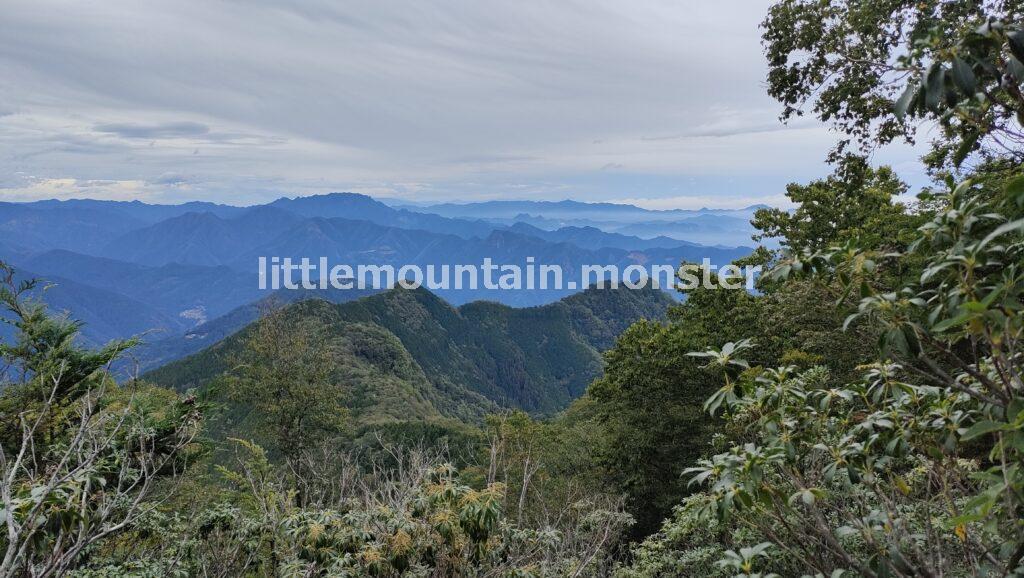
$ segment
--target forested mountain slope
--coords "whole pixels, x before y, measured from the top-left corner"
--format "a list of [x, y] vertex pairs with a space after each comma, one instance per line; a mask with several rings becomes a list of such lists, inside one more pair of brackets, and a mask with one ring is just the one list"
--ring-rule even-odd
[[[403, 408], [395, 417], [427, 417], [433, 413], [464, 418], [477, 416], [497, 405], [520, 408], [537, 413], [552, 413], [579, 396], [601, 369], [599, 350], [608, 347], [618, 330], [641, 318], [661, 319], [672, 300], [659, 290], [594, 289], [546, 306], [518, 309], [491, 302], [475, 302], [456, 308], [424, 289], [397, 289], [340, 305], [314, 299], [290, 306], [286, 312], [289, 325], [299, 331], [318, 326], [340, 352], [335, 356], [336, 384], [357, 396], [349, 401], [356, 412], [371, 415], [392, 413], [395, 406]], [[252, 326], [208, 349], [148, 373], [147, 378], [157, 384], [178, 389], [202, 387], [229, 369], [231, 359], [243, 346]]]

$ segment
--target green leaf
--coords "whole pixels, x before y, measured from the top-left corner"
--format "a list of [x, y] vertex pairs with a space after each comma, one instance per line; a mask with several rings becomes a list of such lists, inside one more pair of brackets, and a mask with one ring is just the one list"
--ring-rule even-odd
[[952, 73], [953, 79], [959, 89], [968, 96], [973, 96], [977, 88], [977, 80], [970, 65], [962, 59], [958, 57], [954, 57], [952, 65]]
[[936, 332], [940, 332], [966, 323], [972, 316], [972, 314], [964, 312], [954, 317], [945, 319], [936, 324], [931, 329]]
[[902, 121], [909, 109], [909, 107], [919, 87], [919, 85], [915, 83], [909, 83], [895, 104], [895, 113], [898, 119]]
[[1024, 230], [1024, 218], [1023, 218], [1002, 225], [994, 230], [982, 240], [978, 247], [983, 248], [996, 238], [1008, 233], [1018, 230]]
[[970, 153], [974, 149], [976, 144], [980, 138], [980, 133], [975, 132], [965, 137], [958, 146], [952, 158], [952, 160], [955, 166], [959, 167], [963, 161]]
[[1008, 197], [1018, 206], [1024, 206], [1024, 175], [1019, 175], [1009, 180], [1005, 187], [1005, 191]]
[[1007, 36], [1009, 48], [1011, 52], [1019, 62], [1024, 62], [1024, 30], [1009, 33]]
[[979, 314], [983, 313], [987, 310], [987, 306], [985, 303], [977, 301], [968, 301], [961, 304], [960, 309], [966, 313]]
[[939, 63], [934, 63], [927, 76], [925, 86], [925, 103], [927, 108], [936, 112], [944, 94], [943, 86], [944, 80], [944, 71]]
[[910, 355], [910, 347], [903, 331], [899, 328], [895, 328], [886, 332], [884, 339], [886, 351], [890, 352], [894, 351], [902, 354], [905, 356]]
[[983, 420], [976, 423], [967, 430], [961, 437], [961, 441], [968, 441], [977, 437], [996, 431], [1005, 430], [1008, 424], [1000, 423], [987, 420]]
[[1019, 83], [1024, 83], [1024, 65], [1021, 60], [1011, 56], [1007, 60], [1007, 65], [1010, 75]]

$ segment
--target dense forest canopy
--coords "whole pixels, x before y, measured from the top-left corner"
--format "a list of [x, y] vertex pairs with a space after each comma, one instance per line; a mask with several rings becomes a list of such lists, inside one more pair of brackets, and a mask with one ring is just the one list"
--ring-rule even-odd
[[[116, 384], [106, 369], [135, 344], [119, 341], [94, 351], [76, 339], [80, 324], [52, 316], [7, 265], [0, 294], [16, 336], [0, 345], [5, 383], [0, 398], [0, 576], [185, 576], [791, 576], [1024, 576], [1024, 317], [1024, 96], [1024, 16], [1019, 2], [780, 1], [772, 7], [761, 29], [769, 65], [768, 92], [783, 104], [783, 118], [810, 111], [845, 137], [832, 153], [833, 174], [786, 188], [795, 210], [760, 209], [753, 219], [759, 238], [777, 240], [780, 250], [760, 249], [740, 262], [768, 266], [755, 292], [696, 287], [672, 306], [648, 295], [590, 292], [541, 308], [516, 310], [486, 302], [454, 308], [423, 292], [396, 291], [341, 305], [311, 300], [272, 311], [220, 345], [139, 379]], [[871, 151], [937, 123], [940, 129], [926, 158], [936, 180], [923, 191], [911, 191], [892, 168], [873, 164]]]

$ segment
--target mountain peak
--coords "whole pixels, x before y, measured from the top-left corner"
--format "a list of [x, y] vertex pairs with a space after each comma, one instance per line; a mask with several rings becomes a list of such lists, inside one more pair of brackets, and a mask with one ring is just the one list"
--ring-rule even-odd
[[164, 221], [160, 224], [175, 223], [173, 224], [194, 226], [201, 225], [205, 225], [224, 222], [221, 218], [214, 213], [209, 211], [189, 211], [179, 216], [170, 218]]
[[310, 203], [314, 204], [327, 203], [348, 203], [357, 202], [376, 205], [387, 206], [375, 199], [365, 194], [350, 192], [333, 192], [328, 193], [309, 195], [303, 195], [292, 197], [280, 197], [268, 205], [270, 206], [281, 205]]

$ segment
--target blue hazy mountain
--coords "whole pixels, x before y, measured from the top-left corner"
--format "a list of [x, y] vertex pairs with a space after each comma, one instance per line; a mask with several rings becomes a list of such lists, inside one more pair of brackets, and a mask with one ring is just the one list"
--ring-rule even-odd
[[531, 215], [540, 216], [548, 219], [608, 221], [620, 222], [669, 221], [692, 218], [701, 215], [714, 215], [750, 218], [757, 209], [766, 207], [766, 205], [754, 205], [738, 209], [673, 209], [663, 210], [645, 209], [634, 205], [614, 203], [588, 203], [570, 200], [561, 201], [490, 201], [470, 203], [448, 203], [428, 205], [396, 205], [396, 207], [407, 207], [412, 210], [427, 212], [448, 217], [487, 219], [512, 219], [520, 215]]
[[[546, 304], [582, 290], [589, 280], [581, 280], [582, 265], [677, 265], [682, 261], [698, 262], [706, 257], [719, 266], [749, 253], [749, 247], [704, 246], [691, 241], [708, 234], [737, 237], [747, 224], [737, 211], [650, 211], [633, 206], [602, 203], [508, 201], [427, 207], [395, 208], [361, 194], [334, 194], [280, 199], [265, 205], [241, 207], [200, 202], [173, 205], [85, 200], [0, 203], [0, 260], [16, 264], [23, 275], [58, 282], [46, 295], [51, 307], [85, 321], [85, 338], [96, 342], [157, 330], [163, 349], [152, 346], [153, 358], [167, 359], [186, 353], [209, 336], [221, 336], [251, 320], [258, 302], [268, 294], [257, 286], [257, 257], [328, 258], [332, 264], [403, 265], [480, 265], [487, 257], [497, 264], [526, 266], [528, 256], [537, 264], [560, 265], [565, 281], [576, 282], [561, 289], [502, 291], [486, 290], [480, 277], [477, 289], [438, 289], [437, 294], [457, 305], [484, 298], [518, 306]], [[347, 300], [353, 293], [330, 297]]]
[[485, 220], [497, 225], [512, 226], [527, 224], [542, 230], [553, 231], [566, 228], [595, 228], [607, 233], [614, 233], [651, 240], [661, 237], [707, 245], [739, 246], [749, 244], [754, 230], [750, 223], [755, 211], [765, 205], [754, 205], [739, 209], [653, 210], [625, 204], [607, 203], [588, 203], [566, 200], [562, 201], [493, 201], [461, 204], [453, 203], [420, 206], [396, 205], [415, 211], [429, 212], [453, 218], [473, 218]]
[[73, 250], [96, 251], [118, 236], [146, 225], [145, 221], [101, 208], [92, 207], [42, 206], [35, 204], [0, 203], [0, 241], [29, 250], [69, 249]]
[[[184, 331], [190, 325], [182, 320], [168, 315], [151, 305], [116, 292], [98, 288], [57, 276], [45, 275], [25, 269], [17, 269], [15, 277], [16, 282], [32, 279], [41, 280], [30, 294], [31, 298], [45, 302], [49, 311], [57, 315], [65, 315], [82, 323], [81, 335], [85, 343], [93, 346], [102, 345], [112, 340], [146, 334], [153, 338], [161, 338]], [[13, 327], [7, 323], [0, 323], [0, 337], [7, 342], [14, 335]], [[7, 320], [10, 314], [4, 311], [0, 316]]]
[[378, 224], [401, 228], [416, 229], [439, 233], [451, 234], [466, 238], [484, 236], [494, 229], [494, 225], [477, 219], [453, 219], [431, 213], [394, 208], [365, 195], [353, 193], [331, 193], [331, 194], [279, 199], [269, 204], [269, 206], [290, 211], [296, 214], [311, 217], [338, 217], [356, 220], [363, 220]]
[[168, 204], [150, 204], [139, 201], [122, 201], [79, 199], [61, 200], [50, 199], [23, 204], [27, 206], [42, 209], [51, 209], [96, 210], [118, 215], [147, 223], [153, 223], [189, 212], [211, 212], [220, 216], [228, 217], [244, 211], [243, 207], [199, 201], [195, 201], [172, 205]]
[[130, 231], [189, 212], [204, 210], [225, 216], [242, 209], [209, 203], [188, 203], [180, 205], [151, 205], [135, 201], [130, 202], [79, 200], [58, 201], [54, 199], [29, 203], [0, 202], [0, 241], [31, 250], [65, 249], [90, 253], [98, 251], [109, 242]]
[[[630, 265], [661, 265], [677, 266], [681, 261], [699, 262], [706, 257], [719, 266], [749, 254], [750, 248], [716, 248], [689, 244], [675, 247], [656, 247], [639, 251], [609, 247], [589, 250], [567, 242], [554, 242], [508, 230], [494, 230], [486, 237], [469, 239], [424, 231], [382, 226], [374, 223], [344, 219], [313, 218], [303, 221], [266, 244], [260, 245], [238, 259], [235, 266], [241, 270], [253, 268], [261, 255], [296, 259], [325, 256], [331, 264], [368, 265], [416, 265], [424, 269], [433, 264], [438, 272], [442, 265], [468, 264], [479, 265], [489, 258], [496, 264], [517, 265], [525, 269], [531, 256], [536, 264], [561, 266], [564, 280], [581, 280], [583, 265], [615, 265], [621, 270]], [[510, 305], [537, 305], [551, 302], [583, 288], [582, 281], [572, 288], [541, 290], [486, 290], [481, 279], [477, 289], [440, 289], [435, 291], [446, 299], [457, 304], [479, 299], [497, 300]]]
[[[677, 265], [682, 261], [700, 262], [705, 257], [720, 266], [745, 255], [752, 249], [708, 247], [676, 241], [673, 248], [671, 240], [661, 239], [649, 241], [591, 230], [582, 231], [543, 232], [525, 228], [492, 230], [484, 237], [463, 238], [459, 235], [381, 225], [367, 220], [317, 217], [304, 218], [284, 210], [268, 206], [256, 208], [226, 220], [211, 213], [190, 213], [134, 231], [110, 243], [104, 250], [108, 256], [116, 255], [133, 262], [159, 266], [175, 263], [202, 266], [228, 266], [240, 272], [256, 273], [259, 257], [286, 257], [294, 259], [326, 257], [331, 264], [365, 265], [416, 265], [424, 268], [428, 265], [480, 264], [489, 257], [494, 263], [525, 266], [529, 256], [538, 264], [559, 265], [566, 279], [580, 279], [582, 265], [615, 265], [621, 269], [631, 265]], [[485, 297], [516, 305], [536, 305], [553, 301], [583, 287], [560, 290], [488, 291], [481, 289], [439, 290], [440, 295], [457, 304]], [[556, 240], [561, 236], [570, 240], [575, 237], [586, 240], [587, 248], [571, 242]], [[632, 248], [611, 247], [607, 243], [618, 243]]]
[[587, 249], [616, 248], [630, 250], [643, 250], [657, 248], [671, 248], [687, 246], [700, 247], [700, 245], [665, 236], [659, 236], [647, 239], [636, 236], [605, 232], [594, 226], [570, 226], [548, 231], [525, 222], [517, 222], [507, 228], [512, 232], [542, 239], [547, 241], [559, 243], [569, 243]]
[[[110, 241], [99, 251], [102, 256], [153, 266], [175, 263], [209, 266], [225, 265], [235, 261], [237, 257], [270, 238], [274, 238], [303, 220], [300, 215], [268, 206], [259, 206], [247, 210], [226, 219], [212, 212], [190, 212], [129, 232]], [[256, 272], [251, 266], [248, 270]]]
[[670, 221], [664, 220], [646, 221], [628, 224], [612, 229], [618, 233], [628, 235], [655, 235], [681, 239], [694, 239], [706, 244], [732, 244], [738, 241], [737, 235], [743, 235], [748, 243], [751, 236], [755, 231], [749, 220], [733, 216], [706, 214], [700, 214], [686, 219]]
[[139, 301], [144, 301], [169, 316], [179, 319], [184, 327], [194, 326], [259, 298], [262, 292], [258, 289], [258, 278], [255, 272], [246, 273], [222, 266], [214, 267], [171, 263], [155, 267], [61, 250], [52, 250], [23, 259], [14, 259], [15, 266], [32, 271], [46, 279], [58, 277], [68, 279], [100, 289], [119, 293]]

